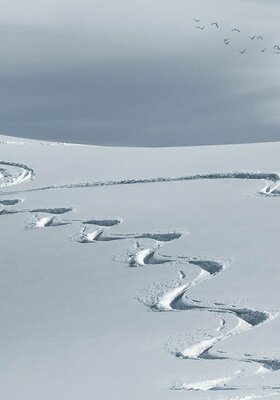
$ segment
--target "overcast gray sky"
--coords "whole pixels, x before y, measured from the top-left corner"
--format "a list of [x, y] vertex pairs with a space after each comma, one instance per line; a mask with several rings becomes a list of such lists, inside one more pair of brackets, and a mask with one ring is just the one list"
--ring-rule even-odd
[[[12, 0], [6, 1], [0, 0], [1, 9], [0, 22], [0, 49], [1, 53], [0, 74], [0, 130], [3, 134], [33, 138], [95, 144], [141, 146], [160, 146], [235, 143], [280, 140], [280, 120], [279, 116], [280, 94], [280, 56], [273, 53], [272, 46], [280, 44], [280, 5], [278, 0], [62, 0]], [[204, 30], [196, 29], [192, 18], [200, 18]], [[265, 41], [249, 40], [249, 34], [263, 35]], [[214, 21], [219, 22], [220, 29], [208, 26]], [[230, 32], [233, 27], [241, 28], [240, 34]], [[231, 42], [227, 47], [222, 40], [230, 36]], [[237, 50], [248, 48], [243, 57]], [[266, 46], [268, 51], [261, 52]]]

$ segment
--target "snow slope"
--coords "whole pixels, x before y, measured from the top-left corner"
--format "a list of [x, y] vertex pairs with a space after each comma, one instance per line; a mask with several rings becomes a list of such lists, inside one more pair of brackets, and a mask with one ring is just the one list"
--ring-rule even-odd
[[279, 237], [280, 178], [279, 143], [270, 144], [153, 149], [115, 148], [59, 144], [9, 138], [0, 136], [0, 246], [1, 268], [0, 291], [1, 300], [0, 325], [0, 397], [7, 400], [116, 399], [137, 399], [169, 400], [186, 398], [197, 399], [258, 399], [270, 397], [280, 398], [279, 312], [280, 308], [278, 255]]

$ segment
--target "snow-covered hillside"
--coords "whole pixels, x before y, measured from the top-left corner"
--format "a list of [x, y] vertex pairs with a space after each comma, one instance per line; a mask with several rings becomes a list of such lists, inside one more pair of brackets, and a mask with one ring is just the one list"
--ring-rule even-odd
[[6, 400], [93, 400], [114, 400], [243, 399], [280, 398], [280, 352], [279, 348], [280, 310], [278, 249], [279, 245], [280, 175], [280, 143], [248, 145], [153, 149], [113, 148], [46, 143], [0, 136], [0, 263], [1, 267], [0, 284], [0, 397]]

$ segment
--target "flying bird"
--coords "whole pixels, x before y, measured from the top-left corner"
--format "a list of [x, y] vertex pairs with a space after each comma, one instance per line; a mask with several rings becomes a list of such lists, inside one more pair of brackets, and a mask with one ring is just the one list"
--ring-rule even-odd
[[263, 40], [263, 36], [259, 36], [258, 35], [257, 40]]
[[196, 26], [197, 29], [201, 29], [201, 30], [205, 29], [206, 26]]
[[278, 45], [276, 45], [272, 48], [276, 51], [280, 51], [280, 46]]
[[242, 56], [246, 51], [247, 49], [246, 48], [243, 50], [239, 50], [239, 52]]
[[212, 25], [210, 26], [216, 26], [217, 29], [219, 29], [219, 27], [218, 23], [214, 22], [210, 24]]
[[200, 23], [200, 19], [193, 19], [193, 21], [198, 23], [199, 21]]
[[239, 32], [240, 34], [240, 30], [237, 28], [235, 28], [230, 31], [232, 32]]
[[250, 39], [253, 40], [255, 39], [256, 35], [252, 36], [249, 36]]
[[230, 43], [230, 39], [229, 38], [225, 38], [227, 39], [224, 39], [224, 43], [227, 45]]
[[260, 51], [264, 53], [267, 49], [265, 48]]

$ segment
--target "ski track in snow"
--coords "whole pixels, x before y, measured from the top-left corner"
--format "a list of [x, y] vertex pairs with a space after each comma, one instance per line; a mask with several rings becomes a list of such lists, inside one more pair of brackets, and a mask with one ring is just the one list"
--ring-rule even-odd
[[[215, 351], [215, 346], [224, 340], [248, 330], [254, 329], [276, 318], [278, 313], [231, 305], [227, 306], [223, 303], [204, 304], [198, 300], [190, 299], [187, 295], [188, 291], [207, 279], [211, 279], [223, 272], [226, 268], [226, 264], [218, 260], [201, 259], [196, 257], [163, 255], [159, 251], [164, 244], [180, 238], [185, 232], [151, 232], [120, 234], [109, 233], [110, 229], [122, 222], [121, 218], [109, 219], [102, 219], [98, 218], [85, 220], [61, 219], [56, 217], [73, 211], [73, 207], [51, 208], [38, 208], [30, 210], [17, 210], [9, 208], [23, 201], [15, 198], [9, 199], [0, 199], [0, 215], [23, 213], [35, 214], [32, 221], [26, 228], [42, 228], [66, 225], [78, 222], [82, 227], [76, 242], [84, 244], [134, 239], [135, 249], [126, 259], [128, 266], [133, 268], [157, 265], [175, 265], [179, 273], [179, 280], [169, 289], [154, 298], [154, 302], [148, 306], [154, 311], [167, 312], [206, 312], [216, 314], [219, 318], [219, 325], [216, 331], [216, 335], [209, 335], [206, 339], [172, 352], [178, 358], [186, 360], [219, 360], [238, 361], [244, 363], [256, 364], [258, 367], [255, 372], [246, 373], [243, 369], [236, 371], [233, 375], [200, 381], [174, 384], [170, 386], [170, 390], [205, 391], [235, 391], [247, 390], [250, 394], [230, 398], [247, 400], [260, 399], [280, 394], [280, 386], [268, 386], [248, 387], [229, 384], [236, 378], [280, 370], [280, 360], [265, 357], [261, 358], [246, 354], [241, 358], [227, 357], [226, 353], [219, 351]], [[259, 193], [268, 196], [279, 196], [280, 177], [277, 173], [235, 172], [225, 173], [190, 175], [178, 177], [164, 177], [137, 179], [130, 179], [49, 186], [18, 191], [1, 192], [2, 195], [7, 195], [37, 191], [61, 189], [68, 189], [109, 186], [156, 183], [214, 179], [228, 179], [263, 180], [267, 181], [265, 186]], [[33, 179], [34, 173], [32, 169], [24, 164], [0, 161], [0, 187], [5, 188]], [[197, 268], [197, 274], [195, 278], [188, 280], [183, 267]], [[153, 241], [153, 247], [141, 247], [142, 239]], [[228, 328], [228, 316], [236, 318], [235, 326]]]
[[[37, 191], [70, 189], [85, 188], [126, 185], [143, 184], [157, 183], [178, 182], [198, 180], [240, 179], [241, 180], [265, 180], [270, 182], [258, 193], [269, 196], [280, 196], [280, 190], [278, 190], [280, 184], [280, 176], [276, 173], [245, 172], [244, 172], [233, 172], [229, 173], [216, 173], [204, 174], [188, 175], [176, 177], [163, 177], [131, 179], [125, 179], [104, 181], [88, 182], [76, 183], [61, 185], [53, 185], [29, 189], [18, 191], [13, 193], [24, 193]], [[31, 174], [29, 177], [23, 180], [30, 179], [34, 174], [32, 169], [22, 164], [0, 162], [0, 166], [5, 164], [19, 166], [26, 168], [24, 169]], [[20, 180], [19, 180], [4, 186], [20, 183]], [[4, 191], [0, 194], [6, 194]]]
[[0, 162], [0, 188], [2, 188], [16, 185], [24, 182], [33, 179], [35, 175], [33, 169], [24, 164], [20, 163], [1, 161]]
[[17, 204], [21, 202], [21, 200], [19, 199], [3, 199], [5, 200], [0, 200], [0, 206], [12, 206]]
[[101, 224], [103, 225], [99, 225], [99, 228], [93, 231], [88, 231], [88, 228], [86, 226], [82, 228], [79, 237], [77, 241], [80, 243], [108, 242], [117, 240], [140, 239], [150, 239], [162, 242], [166, 242], [171, 241], [178, 238], [182, 236], [182, 233], [174, 232], [170, 232], [142, 233], [114, 234], [106, 233], [108, 229], [109, 225], [104, 229], [105, 224]]
[[[172, 354], [181, 359], [202, 360], [217, 360], [238, 361], [242, 363], [256, 364], [258, 367], [254, 373], [256, 375], [280, 370], [280, 360], [266, 358], [268, 357], [259, 358], [248, 355], [241, 358], [226, 357], [225, 353], [215, 352], [215, 346], [230, 337], [255, 328], [276, 318], [278, 313], [253, 309], [254, 308], [243, 308], [239, 306], [233, 305], [227, 307], [224, 303], [214, 303], [211, 306], [202, 304], [200, 301], [190, 299], [187, 295], [188, 290], [194, 287], [207, 279], [211, 279], [223, 272], [226, 268], [226, 263], [215, 260], [199, 259], [195, 257], [175, 256], [168, 256], [159, 254], [158, 249], [164, 244], [157, 242], [153, 248], [141, 248], [140, 244], [136, 241], [135, 252], [128, 256], [127, 260], [129, 267], [142, 267], [146, 266], [172, 263], [178, 267], [179, 279], [173, 288], [158, 296], [154, 296], [155, 301], [151, 304], [147, 304], [151, 310], [163, 312], [178, 311], [190, 311], [209, 312], [219, 316], [219, 326], [217, 329], [217, 335], [211, 335], [195, 344], [187, 346], [179, 351], [172, 351]], [[245, 377], [253, 373], [245, 373], [243, 369], [235, 372], [232, 376], [194, 382], [174, 384], [170, 386], [170, 390], [207, 391], [233, 391], [244, 390], [264, 392], [259, 398], [267, 397], [269, 390], [271, 395], [280, 394], [280, 386], [266, 386], [252, 387], [229, 385], [228, 383], [238, 377]], [[185, 274], [181, 268], [183, 264], [196, 267], [198, 270], [197, 276], [188, 282]], [[235, 326], [229, 329], [227, 327], [227, 316], [233, 316], [236, 320]], [[257, 398], [251, 395], [247, 398]]]

